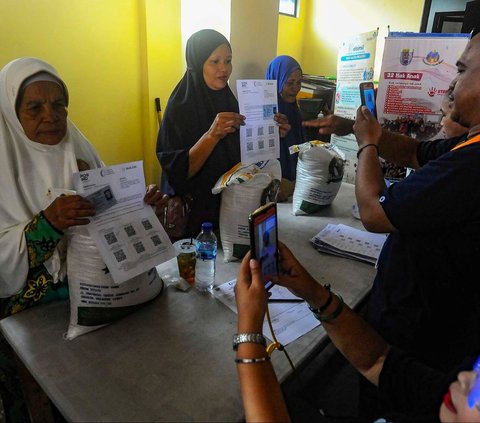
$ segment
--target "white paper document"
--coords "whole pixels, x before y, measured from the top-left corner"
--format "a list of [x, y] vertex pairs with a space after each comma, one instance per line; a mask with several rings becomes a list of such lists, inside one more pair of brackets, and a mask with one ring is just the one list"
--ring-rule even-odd
[[[284, 346], [294, 341], [321, 324], [313, 315], [309, 309], [306, 302], [296, 303], [280, 303], [269, 303], [268, 305], [273, 328], [277, 339]], [[232, 280], [214, 288], [213, 295], [233, 311], [237, 313], [234, 290], [236, 280]], [[271, 298], [278, 299], [297, 299], [287, 288], [276, 285], [271, 288]], [[265, 320], [263, 324], [263, 332], [266, 337], [273, 340], [268, 322]]]
[[342, 224], [328, 224], [324, 229], [311, 239], [313, 246], [319, 251], [341, 256], [355, 259], [375, 264], [377, 261], [384, 243], [387, 238], [385, 234], [372, 233], [367, 231], [361, 230]]
[[74, 185], [79, 195], [85, 196], [95, 204], [96, 215], [91, 218], [87, 228], [110, 272], [115, 283], [121, 283], [134, 277], [176, 256], [175, 250], [152, 207], [143, 201], [145, 193], [145, 183], [142, 160], [110, 167], [98, 168], [73, 174]]
[[246, 116], [245, 125], [240, 127], [241, 159], [243, 164], [252, 164], [260, 161], [276, 159], [280, 157], [279, 136], [279, 128], [273, 117], [278, 111], [277, 88], [277, 81], [273, 80], [237, 80], [237, 91], [240, 114]]

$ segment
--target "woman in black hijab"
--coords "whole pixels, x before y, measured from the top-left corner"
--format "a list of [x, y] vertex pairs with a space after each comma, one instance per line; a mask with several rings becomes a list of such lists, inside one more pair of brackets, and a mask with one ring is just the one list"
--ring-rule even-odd
[[211, 189], [222, 174], [240, 162], [240, 153], [239, 128], [246, 118], [239, 114], [238, 103], [228, 85], [228, 80], [232, 71], [232, 53], [230, 43], [222, 34], [210, 29], [204, 29], [192, 35], [187, 42], [186, 51], [187, 70], [171, 95], [166, 108], [158, 136], [156, 152], [163, 170], [162, 183], [162, 190], [170, 194], [166, 188], [166, 184], [170, 185], [176, 195], [189, 195], [193, 198], [186, 236], [195, 236], [200, 232], [202, 222], [209, 221], [218, 227], [220, 195], [212, 195]]

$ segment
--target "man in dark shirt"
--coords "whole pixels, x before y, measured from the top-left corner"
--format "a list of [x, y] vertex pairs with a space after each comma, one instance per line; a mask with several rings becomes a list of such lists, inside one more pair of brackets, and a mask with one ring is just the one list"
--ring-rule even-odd
[[[480, 417], [480, 408], [467, 411], [466, 396], [459, 393], [455, 386], [449, 386], [459, 371], [472, 369], [474, 356], [463, 360], [462, 367], [457, 367], [446, 373], [427, 366], [401, 350], [388, 344], [374, 329], [345, 304], [339, 296], [313, 278], [285, 245], [280, 242], [279, 249], [280, 275], [276, 281], [307, 301], [316, 318], [320, 320], [330, 339], [349, 362], [371, 383], [378, 387], [381, 398], [390, 408], [381, 415], [389, 421], [399, 422], [431, 422], [438, 421], [440, 406], [444, 397], [441, 413], [448, 416], [447, 421], [477, 421]], [[237, 355], [236, 360], [247, 421], [289, 421], [290, 417], [263, 340], [262, 327], [267, 306], [267, 298], [259, 263], [247, 256], [242, 260], [235, 289], [238, 317], [238, 332], [234, 346]], [[311, 409], [303, 400], [297, 405], [294, 400], [292, 411], [294, 418], [298, 406], [302, 407], [301, 420], [323, 421], [317, 410]], [[463, 382], [463, 394], [469, 393], [470, 389], [463, 376], [459, 375]], [[238, 342], [240, 334], [248, 338]], [[467, 420], [466, 416], [471, 416], [474, 420]], [[471, 381], [475, 375], [470, 372]], [[356, 421], [374, 421], [363, 419]]]
[[[367, 231], [391, 233], [380, 255], [378, 270], [368, 307], [367, 319], [388, 342], [403, 349], [429, 366], [444, 370], [480, 348], [480, 284], [478, 278], [480, 267], [480, 190], [478, 186], [480, 177], [480, 35], [474, 35], [457, 63], [458, 73], [454, 83], [452, 119], [470, 130], [466, 136], [422, 143], [412, 138], [382, 130], [375, 118], [363, 107], [358, 110], [356, 122], [332, 116], [306, 124], [318, 127], [320, 133], [333, 133], [344, 135], [354, 130], [359, 145], [356, 184], [356, 195], [362, 221]], [[398, 165], [417, 169], [409, 177], [386, 188], [378, 159], [379, 156]]]

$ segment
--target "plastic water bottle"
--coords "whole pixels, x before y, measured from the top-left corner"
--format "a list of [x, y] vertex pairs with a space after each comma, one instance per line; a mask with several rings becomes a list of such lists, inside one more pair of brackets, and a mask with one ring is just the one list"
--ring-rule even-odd
[[202, 229], [195, 242], [196, 254], [195, 279], [195, 287], [200, 291], [210, 291], [213, 287], [215, 279], [215, 263], [217, 251], [217, 239], [213, 231], [212, 223], [208, 222], [204, 222], [202, 225]]

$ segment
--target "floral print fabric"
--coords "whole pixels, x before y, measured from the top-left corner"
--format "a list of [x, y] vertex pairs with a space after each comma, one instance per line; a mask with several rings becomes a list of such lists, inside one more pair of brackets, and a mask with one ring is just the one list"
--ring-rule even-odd
[[54, 228], [45, 217], [41, 211], [25, 226], [24, 233], [27, 245], [29, 262], [29, 268], [26, 283], [23, 289], [13, 296], [2, 300], [1, 305], [1, 316], [3, 317], [17, 313], [23, 310], [46, 300], [50, 300], [54, 297], [65, 297], [65, 291], [69, 292], [66, 283], [60, 282], [53, 285], [53, 279], [47, 270], [43, 263], [52, 256], [57, 245], [61, 238], [62, 233]]

